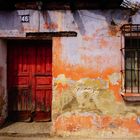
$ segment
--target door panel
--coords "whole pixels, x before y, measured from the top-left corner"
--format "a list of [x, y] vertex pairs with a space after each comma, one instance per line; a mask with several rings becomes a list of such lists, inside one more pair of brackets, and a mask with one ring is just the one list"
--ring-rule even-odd
[[[11, 119], [15, 118], [15, 120], [23, 120], [27, 119], [31, 117], [33, 119], [31, 120], [39, 121], [50, 120], [51, 118], [51, 112], [52, 80], [52, 73], [51, 68], [52, 64], [52, 57], [50, 53], [52, 53], [51, 42], [42, 42], [22, 41], [13, 41], [15, 42], [10, 42], [8, 49], [8, 83], [9, 111], [9, 115]], [[15, 116], [14, 114], [16, 114], [16, 118]]]
[[[51, 70], [50, 66], [52, 65], [50, 63], [52, 63], [50, 58], [50, 49], [52, 48], [45, 49], [45, 47], [39, 46], [41, 47], [37, 48], [36, 55], [36, 59], [35, 72], [33, 76], [34, 76], [34, 87], [35, 107], [35, 112], [36, 112], [34, 116], [35, 120], [40, 120], [40, 119], [44, 121], [49, 119], [47, 114], [51, 111], [50, 108], [51, 108], [49, 103], [50, 103], [48, 98], [49, 96], [50, 98], [48, 89], [51, 89], [52, 81]], [[41, 115], [44, 119], [42, 119], [40, 117]], [[46, 65], [49, 63], [50, 65]]]

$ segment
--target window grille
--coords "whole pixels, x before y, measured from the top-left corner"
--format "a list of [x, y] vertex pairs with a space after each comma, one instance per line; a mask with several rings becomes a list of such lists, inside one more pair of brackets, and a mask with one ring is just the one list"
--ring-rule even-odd
[[123, 55], [124, 59], [124, 66], [122, 70], [122, 72], [124, 75], [124, 92], [127, 93], [139, 93], [140, 95], [140, 25], [138, 24], [128, 24], [123, 26], [122, 27], [122, 32], [124, 36], [124, 48], [121, 48], [121, 51]]

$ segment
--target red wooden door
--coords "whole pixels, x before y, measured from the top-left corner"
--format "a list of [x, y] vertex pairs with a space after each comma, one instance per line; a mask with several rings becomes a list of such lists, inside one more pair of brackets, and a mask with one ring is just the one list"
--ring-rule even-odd
[[16, 121], [25, 120], [46, 121], [50, 120], [51, 118], [51, 112], [52, 90], [52, 52], [51, 41], [44, 41], [46, 42], [40, 41], [13, 41], [8, 43], [8, 60], [7, 58], [8, 66], [7, 68], [8, 72], [8, 100], [9, 118]]

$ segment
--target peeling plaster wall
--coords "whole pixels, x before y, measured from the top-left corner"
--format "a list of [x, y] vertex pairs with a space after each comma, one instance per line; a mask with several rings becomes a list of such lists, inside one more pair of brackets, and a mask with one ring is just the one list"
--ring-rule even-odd
[[7, 92], [6, 87], [6, 74], [7, 76], [6, 71], [7, 71], [6, 68], [6, 55], [7, 57], [6, 53], [7, 55], [6, 47], [6, 43], [4, 41], [0, 40], [0, 125], [4, 122], [4, 118], [5, 119], [7, 114], [6, 109], [7, 111], [6, 107], [7, 109], [7, 99], [6, 90]]
[[[66, 37], [56, 38], [53, 39], [53, 74], [54, 78], [53, 93], [53, 132], [58, 135], [68, 136], [70, 135], [91, 137], [94, 138], [113, 138], [140, 137], [140, 125], [139, 121], [140, 115], [140, 104], [128, 104], [123, 101], [121, 94], [121, 88], [122, 84], [120, 71], [122, 63], [121, 60], [122, 56], [120, 51], [121, 45], [121, 33], [120, 28], [123, 24], [127, 24], [129, 16], [129, 11], [109, 11], [76, 11], [74, 14], [69, 11], [64, 12], [58, 14], [57, 18], [57, 22], [54, 19], [54, 23], [57, 23], [58, 23], [55, 30], [58, 31], [59, 29], [68, 31], [71, 30], [78, 32], [78, 36], [75, 38], [71, 37], [67, 38]], [[134, 23], [139, 23], [138, 13], [132, 17]], [[111, 25], [112, 18], [116, 25], [117, 26]], [[47, 31], [50, 30], [50, 28], [47, 28]], [[61, 21], [61, 25], [59, 22]]]
[[[0, 36], [11, 37], [25, 37], [26, 32], [46, 32], [69, 31], [76, 31], [79, 35], [76, 37], [53, 37], [53, 88], [52, 117], [53, 123], [52, 128], [52, 132], [57, 135], [72, 135], [102, 138], [117, 138], [136, 137], [140, 137], [140, 104], [126, 104], [122, 98], [121, 93], [121, 72], [120, 74], [121, 66], [121, 54], [120, 50], [121, 46], [121, 34], [120, 27], [124, 24], [128, 23], [130, 12], [129, 10], [81, 10], [73, 12], [69, 11], [44, 11], [40, 12], [32, 10], [14, 11], [11, 14], [6, 12], [8, 18], [5, 18], [5, 12], [0, 12], [0, 28]], [[20, 15], [25, 13], [30, 15], [30, 23], [20, 23]], [[133, 23], [140, 24], [139, 15], [139, 11], [134, 15], [132, 17]], [[111, 24], [112, 19], [115, 23], [115, 26]], [[8, 21], [12, 19], [12, 23]], [[5, 24], [7, 22], [10, 24]]]

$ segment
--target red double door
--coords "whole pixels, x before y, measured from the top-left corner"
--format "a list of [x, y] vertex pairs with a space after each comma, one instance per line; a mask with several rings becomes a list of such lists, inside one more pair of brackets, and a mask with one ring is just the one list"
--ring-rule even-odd
[[15, 121], [50, 121], [51, 119], [51, 112], [52, 90], [52, 45], [51, 41], [9, 41], [8, 44], [7, 63], [7, 67], [8, 97], [8, 103], [9, 119], [11, 119]]

